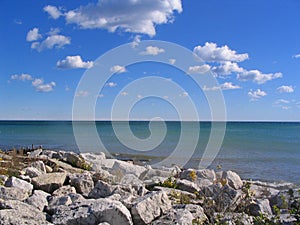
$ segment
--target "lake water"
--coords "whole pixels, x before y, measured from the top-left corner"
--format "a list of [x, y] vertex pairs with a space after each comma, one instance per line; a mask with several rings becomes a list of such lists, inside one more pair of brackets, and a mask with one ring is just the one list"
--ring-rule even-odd
[[[210, 166], [210, 168], [216, 169], [219, 165], [225, 170], [229, 169], [237, 172], [245, 179], [280, 182], [292, 182], [300, 186], [300, 123], [295, 122], [227, 122], [226, 131], [222, 145], [218, 154]], [[0, 149], [5, 150], [15, 148], [29, 147], [33, 144], [36, 146], [42, 145], [44, 149], [51, 149], [56, 150], [96, 152], [102, 151], [90, 137], [90, 128], [95, 126], [101, 141], [105, 149], [111, 153], [115, 153], [124, 158], [141, 158], [147, 159], [149, 164], [156, 163], [168, 157], [174, 150], [179, 140], [183, 124], [190, 129], [187, 131], [190, 136], [198, 132], [194, 122], [166, 122], [166, 135], [161, 143], [153, 149], [148, 151], [137, 151], [121, 143], [114, 133], [114, 128], [121, 130], [120, 136], [126, 141], [130, 143], [134, 143], [134, 139], [126, 132], [122, 133], [122, 128], [126, 126], [126, 122], [117, 122], [113, 127], [111, 122], [100, 121], [96, 122], [77, 122], [77, 125], [81, 127], [83, 140], [79, 149], [76, 142], [71, 121], [0, 121]], [[202, 122], [198, 124], [200, 128], [199, 140], [190, 161], [186, 165], [186, 167], [197, 167], [207, 145], [208, 139], [211, 132], [211, 122]], [[149, 129], [149, 122], [136, 121], [129, 123], [131, 130], [135, 136], [141, 139], [147, 138], [151, 133]], [[177, 157], [194, 147], [187, 144]], [[162, 122], [153, 122], [160, 126]]]

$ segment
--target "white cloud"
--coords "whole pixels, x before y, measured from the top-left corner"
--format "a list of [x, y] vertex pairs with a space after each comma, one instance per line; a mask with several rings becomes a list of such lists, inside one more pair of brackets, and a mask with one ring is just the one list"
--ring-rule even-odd
[[230, 48], [226, 45], [218, 48], [216, 43], [210, 43], [206, 42], [204, 46], [196, 46], [194, 49], [194, 53], [198, 56], [203, 60], [207, 62], [221, 62], [228, 61], [237, 62], [241, 62], [249, 58], [248, 54], [247, 53], [241, 54], [237, 54], [237, 52], [233, 50], [229, 49]]
[[136, 48], [138, 46], [141, 41], [141, 35], [136, 35], [134, 38], [133, 42], [131, 44], [133, 48]]
[[237, 85], [232, 84], [232, 82], [225, 82], [225, 83], [218, 85], [220, 86], [207, 87], [206, 84], [203, 88], [203, 91], [209, 91], [224, 90], [228, 90], [241, 89], [241, 87]]
[[91, 61], [84, 62], [81, 57], [82, 56], [76, 55], [78, 56], [68, 56], [63, 60], [58, 61], [56, 64], [57, 68], [64, 69], [69, 69], [84, 68], [88, 68], [86, 69], [93, 67], [93, 62]]
[[26, 39], [28, 42], [35, 41], [41, 38], [42, 36], [43, 35], [39, 34], [39, 29], [37, 28], [33, 28], [32, 30], [28, 31], [26, 38]]
[[300, 54], [297, 54], [292, 57], [296, 58], [300, 58]]
[[54, 6], [48, 5], [44, 7], [43, 10], [49, 14], [53, 19], [58, 19], [61, 15], [62, 17], [62, 14], [58, 8]]
[[210, 66], [206, 64], [200, 66], [199, 65], [195, 66], [190, 66], [188, 69], [188, 73], [191, 74], [203, 74], [209, 71], [210, 70]]
[[230, 82], [226, 82], [220, 85], [220, 86], [222, 90], [230, 90], [237, 89], [241, 89], [241, 87], [237, 85], [235, 85]]
[[256, 100], [267, 95], [267, 93], [259, 89], [255, 90], [257, 91], [250, 90], [248, 93], [249, 98], [250, 97], [252, 101]]
[[69, 11], [64, 14], [67, 23], [71, 24], [72, 23], [76, 24], [83, 29], [95, 29], [97, 28], [106, 29], [110, 32], [114, 32], [120, 30], [125, 32], [145, 34], [153, 37], [156, 33], [155, 26], [157, 25], [169, 23], [174, 21], [174, 12], [182, 13], [182, 7], [181, 0], [121, 0], [123, 1], [115, 0], [98, 0], [97, 4], [92, 3], [85, 6], [81, 6], [76, 9]]
[[258, 84], [262, 84], [266, 82], [275, 79], [280, 78], [282, 77], [282, 73], [274, 73], [264, 74], [258, 70], [254, 70], [246, 71], [245, 69], [245, 71], [239, 74], [238, 74], [237, 78], [241, 81], [249, 81], [249, 80], [254, 82]]
[[277, 105], [280, 104], [284, 103], [282, 104], [288, 104], [291, 102], [288, 100], [282, 99], [279, 99], [273, 103]]
[[238, 64], [234, 62], [226, 61], [227, 62], [223, 62], [218, 66], [213, 67], [212, 70], [214, 72], [218, 75], [229, 75], [233, 73], [240, 73], [244, 71], [244, 69], [240, 67], [239, 66]]
[[182, 92], [182, 93], [178, 95], [181, 97], [188, 97], [189, 96], [188, 92]]
[[62, 47], [71, 43], [71, 38], [66, 36], [57, 34], [55, 34], [48, 36], [46, 39], [41, 42], [33, 42], [31, 46], [32, 49], [36, 49], [37, 51], [41, 51], [45, 49], [51, 49], [55, 47], [58, 48], [62, 48]]
[[110, 68], [110, 71], [114, 73], [122, 73], [126, 72], [126, 68], [123, 66], [118, 65], [114, 65], [114, 66]]
[[76, 94], [76, 97], [85, 97], [89, 96], [90, 93], [88, 91], [80, 90], [82, 91], [78, 91]]
[[122, 91], [120, 95], [122, 96], [126, 96], [130, 93], [124, 91], [123, 93]]
[[107, 86], [112, 87], [116, 87], [117, 85], [117, 84], [113, 82], [110, 82], [106, 84]]
[[153, 55], [153, 56], [157, 55], [161, 53], [163, 53], [166, 51], [162, 48], [160, 48], [153, 46], [147, 46], [145, 51], [144, 51], [139, 54], [146, 55]]
[[176, 63], [176, 59], [169, 59], [169, 63], [172, 65], [174, 65]]
[[11, 80], [14, 80], [27, 81], [33, 80], [32, 76], [28, 74], [24, 74], [18, 75], [16, 74], [11, 76]]
[[292, 108], [289, 106], [283, 106], [281, 107], [283, 110], [287, 110]]
[[284, 85], [279, 87], [278, 86], [277, 91], [280, 93], [290, 93], [294, 92], [294, 88], [291, 86], [286, 86]]
[[32, 85], [35, 87], [36, 91], [41, 92], [49, 92], [53, 91], [53, 89], [56, 85], [56, 83], [54, 82], [52, 82], [45, 84], [43, 79], [41, 79], [37, 78], [32, 81]]

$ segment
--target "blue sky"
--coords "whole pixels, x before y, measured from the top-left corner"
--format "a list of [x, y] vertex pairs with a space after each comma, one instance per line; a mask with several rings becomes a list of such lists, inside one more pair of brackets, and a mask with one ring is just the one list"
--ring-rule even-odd
[[[300, 2], [295, 0], [249, 1], [231, 0], [225, 1], [207, 0], [125, 0], [45, 1], [29, 0], [25, 1], [9, 0], [1, 0], [0, 5], [0, 100], [1, 106], [0, 119], [40, 119], [63, 120], [72, 118], [73, 100], [77, 98], [84, 99], [91, 95], [90, 90], [77, 90], [78, 85], [86, 70], [95, 68], [96, 59], [110, 50], [127, 43], [133, 43], [137, 45], [146, 40], [160, 40], [174, 43], [188, 49], [204, 61], [203, 66], [186, 68], [196, 76], [203, 76], [201, 70], [208, 69], [218, 82], [220, 86], [207, 86], [202, 90], [195, 86], [188, 74], [171, 66], [157, 63], [143, 63], [126, 66], [115, 64], [110, 71], [115, 72], [97, 96], [97, 103], [95, 107], [95, 119], [109, 119], [114, 100], [119, 96], [134, 98], [138, 101], [129, 113], [131, 119], [150, 119], [154, 117], [162, 117], [166, 119], [178, 119], [176, 107], [172, 106], [173, 101], [190, 97], [198, 110], [200, 120], [211, 120], [208, 106], [203, 93], [222, 90], [224, 96], [228, 120], [268, 120], [281, 121], [285, 120], [300, 121], [300, 12]], [[161, 98], [157, 97], [145, 98], [137, 91], [120, 91], [127, 85], [136, 80], [150, 76], [158, 76], [175, 82], [185, 90], [181, 94], [170, 96], [169, 92]], [[153, 45], [146, 49], [153, 56], [166, 54], [165, 49]], [[141, 87], [141, 94], [144, 89], [156, 89], [160, 87], [149, 83], [148, 87]]]

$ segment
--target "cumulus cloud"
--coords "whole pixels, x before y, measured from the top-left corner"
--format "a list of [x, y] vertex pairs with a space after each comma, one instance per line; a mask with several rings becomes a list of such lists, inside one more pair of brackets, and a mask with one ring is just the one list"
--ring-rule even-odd
[[190, 66], [188, 69], [188, 73], [191, 74], [203, 74], [209, 71], [210, 70], [210, 66], [206, 64], [200, 66], [199, 65], [195, 66]]
[[267, 93], [259, 89], [255, 90], [257, 91], [250, 90], [248, 93], [249, 98], [250, 97], [252, 101], [257, 100], [267, 95]]
[[116, 83], [112, 82], [108, 82], [106, 85], [109, 87], [116, 87], [118, 85]]
[[61, 15], [62, 17], [62, 14], [58, 8], [54, 6], [48, 5], [44, 7], [43, 10], [48, 13], [51, 17], [51, 18], [56, 19], [58, 19]]
[[11, 80], [14, 80], [27, 81], [33, 80], [32, 76], [28, 74], [24, 74], [18, 75], [19, 74], [15, 74], [11, 76]]
[[46, 39], [41, 42], [33, 42], [31, 46], [32, 49], [36, 49], [37, 51], [41, 51], [47, 49], [58, 48], [62, 48], [62, 47], [71, 43], [71, 38], [66, 36], [57, 34], [55, 34], [48, 36]]
[[131, 44], [133, 48], [136, 48], [138, 46], [141, 41], [141, 35], [136, 35], [134, 38], [133, 42]]
[[241, 87], [237, 85], [232, 84], [232, 82], [225, 82], [225, 83], [218, 85], [220, 86], [207, 87], [206, 84], [203, 88], [203, 91], [209, 91], [224, 90], [228, 90], [241, 89]]
[[78, 56], [68, 56], [64, 59], [57, 62], [56, 67], [62, 69], [68, 69], [85, 68], [87, 69], [93, 67], [94, 63], [91, 61], [84, 62], [81, 57], [82, 56], [76, 55]]
[[277, 91], [280, 93], [290, 93], [294, 92], [294, 88], [291, 86], [286, 86], [284, 85], [279, 87], [278, 86]]
[[241, 73], [237, 75], [237, 78], [241, 81], [252, 81], [258, 84], [262, 84], [268, 81], [270, 81], [274, 79], [280, 78], [282, 77], [282, 73], [273, 73], [265, 74], [258, 70], [254, 70], [246, 71], [246, 70]]
[[88, 91], [80, 90], [82, 91], [78, 91], [75, 96], [78, 97], [87, 97], [90, 93]]
[[28, 42], [35, 41], [41, 38], [42, 36], [43, 35], [39, 34], [39, 29], [37, 28], [33, 28], [32, 30], [28, 31], [26, 38], [26, 39]]
[[300, 54], [297, 54], [292, 57], [296, 58], [300, 58]]
[[115, 0], [99, 0], [96, 4], [92, 3], [85, 6], [81, 6], [76, 9], [68, 11], [64, 14], [67, 24], [75, 24], [84, 29], [94, 29], [99, 28], [108, 30], [109, 32], [113, 32], [120, 30], [125, 32], [145, 34], [153, 37], [156, 33], [155, 26], [157, 25], [169, 23], [174, 21], [174, 12], [182, 13], [182, 7], [181, 0], [121, 0], [123, 1]]
[[49, 92], [53, 91], [53, 89], [56, 85], [56, 83], [54, 82], [47, 83], [45, 84], [43, 79], [37, 78], [32, 81], [32, 84], [35, 88], [37, 92]]
[[110, 71], [114, 73], [122, 73], [126, 72], [126, 68], [123, 66], [118, 65], [114, 65], [114, 66], [110, 68]]
[[153, 56], [157, 55], [161, 53], [163, 53], [166, 51], [162, 48], [161, 48], [154, 46], [147, 46], [145, 51], [144, 51], [139, 54], [144, 55], [153, 55]]
[[212, 71], [218, 75], [229, 75], [233, 73], [240, 73], [244, 71], [244, 69], [240, 67], [239, 66], [238, 64], [234, 62], [226, 61], [227, 62], [223, 62], [218, 66], [214, 66], [212, 69]]
[[218, 47], [216, 43], [212, 43], [206, 42], [204, 46], [196, 46], [194, 49], [194, 53], [198, 56], [203, 60], [207, 62], [222, 62], [226, 61], [237, 62], [241, 62], [249, 58], [248, 54], [246, 53], [243, 54], [239, 54], [235, 51], [230, 49], [227, 45], [220, 47]]

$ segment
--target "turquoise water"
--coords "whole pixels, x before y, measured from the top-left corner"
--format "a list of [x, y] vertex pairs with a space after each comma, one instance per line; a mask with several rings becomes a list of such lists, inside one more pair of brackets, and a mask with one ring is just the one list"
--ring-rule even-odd
[[[286, 122], [228, 122], [223, 143], [217, 156], [210, 167], [216, 169], [219, 164], [224, 169], [230, 169], [239, 173], [243, 178], [250, 179], [256, 179], [265, 181], [290, 182], [300, 185], [300, 123]], [[31, 146], [32, 143], [36, 146], [41, 145], [46, 149], [79, 151], [73, 133], [72, 122], [68, 121], [0, 121], [0, 148], [3, 150]], [[107, 150], [111, 153], [120, 153], [122, 157], [134, 158], [138, 155], [142, 158], [153, 159], [148, 163], [157, 162], [169, 156], [177, 145], [181, 132], [181, 122], [166, 122], [167, 130], [166, 136], [160, 145], [150, 151], [142, 152], [133, 150], [125, 146], [119, 142], [114, 133], [111, 122], [96, 122], [97, 130], [102, 142]], [[201, 122], [199, 141], [193, 156], [186, 166], [191, 167], [197, 166], [205, 148], [210, 134], [211, 123], [207, 122]], [[149, 122], [130, 122], [130, 128], [135, 135], [140, 138], [146, 138], [150, 135]], [[94, 124], [91, 122], [80, 122], [79, 124], [82, 128], [85, 139], [84, 150], [96, 152], [102, 150], [96, 148], [92, 140], [89, 139], [89, 128]], [[196, 132], [191, 122], [184, 122], [192, 128], [188, 131], [191, 135]], [[125, 122], [118, 122], [117, 127], [123, 127]], [[124, 133], [123, 138], [131, 138]]]

